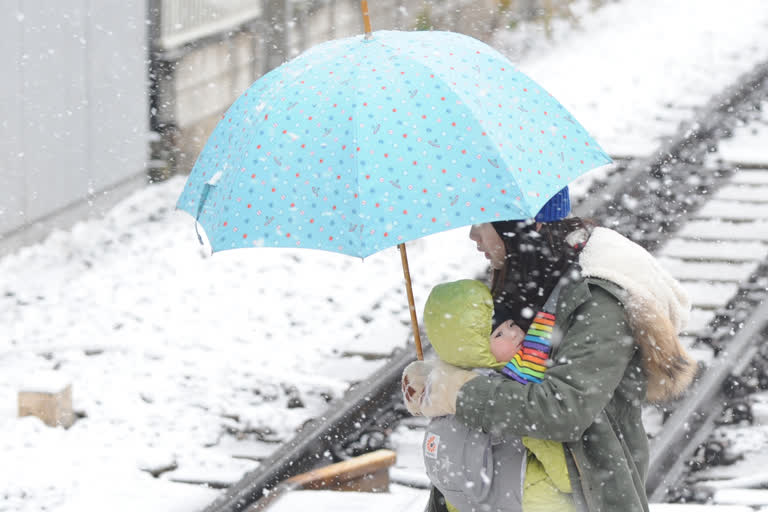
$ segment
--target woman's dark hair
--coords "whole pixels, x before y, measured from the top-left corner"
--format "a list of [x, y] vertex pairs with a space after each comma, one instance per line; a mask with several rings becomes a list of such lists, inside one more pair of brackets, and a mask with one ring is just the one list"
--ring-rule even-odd
[[571, 233], [583, 229], [587, 236], [596, 224], [592, 220], [573, 217], [554, 222], [542, 223], [539, 231], [536, 230], [536, 223], [531, 221], [505, 221], [492, 223], [504, 243], [506, 256], [503, 266], [492, 273], [491, 290], [494, 301], [494, 328], [503, 321], [511, 319], [524, 330], [528, 329], [534, 313], [543, 306], [551, 292], [564, 274], [577, 260], [580, 248], [569, 245], [565, 238]]

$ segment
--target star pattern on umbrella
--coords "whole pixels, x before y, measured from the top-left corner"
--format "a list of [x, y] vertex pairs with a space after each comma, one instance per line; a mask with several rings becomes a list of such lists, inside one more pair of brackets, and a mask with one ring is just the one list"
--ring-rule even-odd
[[[359, 36], [322, 43], [257, 80], [223, 115], [195, 165], [177, 206], [197, 215], [215, 251], [243, 247], [305, 247], [346, 253], [363, 257], [391, 246], [462, 225], [532, 216], [555, 193], [575, 177], [611, 160], [558, 101], [490, 46], [467, 36], [448, 32], [413, 32], [379, 31], [367, 42]], [[219, 171], [224, 173], [214, 186], [207, 182]]]

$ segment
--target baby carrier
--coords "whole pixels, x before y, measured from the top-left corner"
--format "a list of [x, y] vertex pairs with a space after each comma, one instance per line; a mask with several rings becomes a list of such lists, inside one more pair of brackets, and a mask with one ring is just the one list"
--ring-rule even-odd
[[430, 480], [443, 495], [448, 502], [463, 512], [520, 512], [522, 508], [522, 485], [525, 472], [526, 451], [520, 439], [501, 439], [479, 430], [470, 430], [452, 416], [443, 416], [432, 419], [426, 432], [423, 449], [426, 471]]
[[[453, 416], [442, 416], [431, 419], [423, 441], [423, 454], [427, 476], [448, 502], [462, 512], [521, 512], [527, 457], [527, 451], [521, 439], [505, 439], [494, 433], [487, 433], [479, 429], [471, 430]], [[537, 325], [538, 318], [547, 318], [546, 323], [554, 326], [554, 315], [561, 287], [559, 283], [551, 293], [528, 332], [523, 346], [534, 346], [537, 352], [545, 351], [544, 358], [551, 354], [559, 340], [552, 332], [552, 327]], [[545, 367], [529, 364], [524, 355], [522, 360], [519, 356], [501, 370], [503, 374], [525, 385], [530, 382], [539, 382]]]

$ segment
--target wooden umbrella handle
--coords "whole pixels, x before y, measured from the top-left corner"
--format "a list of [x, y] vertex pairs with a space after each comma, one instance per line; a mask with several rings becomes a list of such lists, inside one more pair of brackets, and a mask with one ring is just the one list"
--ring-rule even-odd
[[414, 301], [405, 244], [397, 244], [400, 251], [403, 270], [405, 281], [411, 319], [418, 360], [423, 360], [423, 354], [419, 331], [418, 323]]
[[363, 18], [365, 34], [365, 39], [371, 39], [372, 35], [372, 31], [368, 8], [368, 4], [367, 0], [361, 0], [361, 9]]

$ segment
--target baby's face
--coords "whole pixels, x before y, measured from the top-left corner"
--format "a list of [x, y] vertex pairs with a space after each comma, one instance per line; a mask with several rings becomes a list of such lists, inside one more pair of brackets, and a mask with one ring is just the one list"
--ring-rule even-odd
[[490, 351], [498, 362], [509, 362], [517, 352], [521, 349], [523, 341], [525, 335], [524, 331], [509, 319], [498, 326], [491, 335], [490, 340]]

